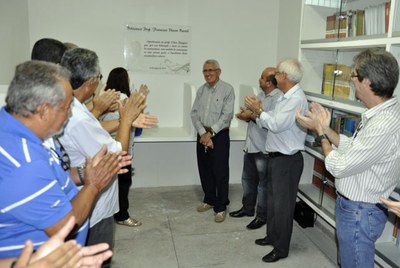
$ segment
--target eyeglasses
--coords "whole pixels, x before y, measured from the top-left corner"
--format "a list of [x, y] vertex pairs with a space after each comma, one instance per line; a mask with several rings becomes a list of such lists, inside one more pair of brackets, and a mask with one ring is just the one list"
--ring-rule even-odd
[[102, 76], [101, 72], [100, 74], [93, 78], [96, 80], [99, 79], [97, 80], [101, 80], [103, 76]]
[[214, 72], [220, 69], [203, 69], [203, 73]]
[[56, 150], [50, 147], [50, 148], [45, 147], [47, 148], [52, 155], [53, 157], [57, 158], [60, 162], [61, 166], [65, 172], [66, 171], [69, 170], [71, 166], [71, 162], [69, 157], [64, 148], [57, 138], [54, 138], [54, 140], [59, 147], [62, 155], [60, 156]]
[[353, 78], [357, 77], [358, 79], [359, 75], [354, 73], [353, 71], [350, 76], [352, 78]]

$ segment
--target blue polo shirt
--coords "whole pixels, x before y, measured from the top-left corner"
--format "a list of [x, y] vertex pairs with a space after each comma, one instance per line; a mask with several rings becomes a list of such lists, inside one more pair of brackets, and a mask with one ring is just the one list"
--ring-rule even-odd
[[[3, 107], [0, 112], [0, 242], [0, 258], [19, 256], [26, 240], [33, 240], [35, 250], [50, 237], [43, 231], [64, 218], [72, 209], [71, 201], [79, 192], [68, 172], [63, 170], [57, 155], [44, 147], [43, 142], [30, 130], [8, 113]], [[85, 244], [88, 228], [88, 221], [86, 221], [73, 237], [82, 245]], [[61, 155], [60, 150], [56, 148], [57, 154]]]

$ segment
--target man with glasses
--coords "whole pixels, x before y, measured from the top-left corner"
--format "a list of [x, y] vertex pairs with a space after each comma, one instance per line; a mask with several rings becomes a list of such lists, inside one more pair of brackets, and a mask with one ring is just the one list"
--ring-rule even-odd
[[[258, 126], [255, 121], [251, 120], [252, 111], [242, 106], [240, 112], [236, 114], [237, 118], [248, 123], [246, 140], [245, 144], [243, 162], [242, 183], [243, 189], [242, 208], [229, 214], [232, 217], [254, 216], [256, 206], [256, 217], [246, 227], [249, 229], [257, 229], [261, 227], [265, 224], [267, 219], [266, 180], [266, 172], [268, 155], [266, 154], [265, 145], [267, 134], [267, 129]], [[265, 111], [273, 110], [277, 99], [283, 94], [277, 87], [277, 82], [275, 78], [275, 67], [268, 67], [263, 71], [259, 80], [259, 84], [261, 91], [256, 97], [262, 101], [262, 106]]]
[[80, 193], [73, 182], [69, 170], [69, 158], [62, 154], [59, 147], [53, 144], [50, 148], [44, 141], [52, 142], [51, 137], [62, 132], [67, 122], [71, 112], [72, 90], [69, 83], [70, 73], [59, 65], [38, 61], [29, 61], [17, 66], [14, 77], [9, 87], [6, 98], [6, 106], [1, 109], [0, 114], [0, 184], [0, 258], [19, 256], [26, 240], [32, 240], [35, 250], [64, 226], [71, 217], [75, 217], [77, 226], [70, 236], [77, 240], [81, 245], [85, 245], [88, 228], [88, 217], [99, 194], [109, 183], [114, 175], [119, 171], [120, 156], [116, 154], [105, 154], [105, 149], [92, 160], [89, 158], [85, 177], [87, 182]]
[[206, 81], [198, 90], [192, 107], [191, 114], [192, 122], [198, 134], [196, 148], [198, 168], [202, 187], [204, 192], [203, 203], [197, 207], [197, 212], [203, 212], [213, 208], [215, 213], [214, 218], [215, 222], [224, 222], [226, 215], [226, 208], [229, 203], [229, 154], [230, 144], [229, 129], [233, 114], [235, 96], [233, 87], [229, 84], [219, 79], [221, 72], [219, 64], [216, 60], [207, 60], [203, 66], [203, 74]]
[[361, 116], [361, 124], [352, 137], [339, 134], [329, 127], [331, 119], [330, 112], [317, 103], [312, 103], [310, 111], [304, 116], [298, 112], [297, 121], [304, 126], [315, 131], [320, 141], [325, 158], [325, 167], [335, 178], [335, 184], [337, 195], [335, 212], [337, 236], [339, 247], [339, 256], [341, 267], [374, 267], [375, 241], [381, 236], [387, 221], [387, 210], [380, 202], [380, 197], [384, 202], [395, 188], [400, 177], [400, 106], [397, 99], [393, 94], [399, 79], [399, 67], [396, 58], [391, 54], [383, 49], [367, 49], [354, 57], [354, 70], [352, 74], [352, 81], [355, 87], [356, 97], [364, 103], [367, 109]]
[[[101, 76], [98, 55], [93, 51], [82, 48], [75, 48], [65, 52], [61, 60], [61, 65], [65, 67], [71, 72], [71, 77], [70, 81], [73, 91], [73, 100], [72, 115], [60, 139], [71, 159], [72, 166], [84, 168], [87, 156], [92, 156], [106, 144], [108, 151], [113, 152], [128, 151], [129, 141], [133, 121], [138, 117], [145, 107], [144, 101], [146, 97], [142, 94], [133, 93], [119, 109], [120, 115], [120, 119], [117, 123], [115, 139], [103, 128], [98, 120], [89, 111], [84, 104], [93, 94], [97, 87]], [[118, 184], [115, 179], [108, 188], [101, 193], [91, 214], [90, 219], [90, 227], [88, 236], [87, 245], [91, 245], [103, 242], [108, 243], [113, 249], [114, 239], [114, 219], [113, 215], [119, 210], [118, 199]], [[109, 259], [102, 267], [111, 267], [111, 262]]]

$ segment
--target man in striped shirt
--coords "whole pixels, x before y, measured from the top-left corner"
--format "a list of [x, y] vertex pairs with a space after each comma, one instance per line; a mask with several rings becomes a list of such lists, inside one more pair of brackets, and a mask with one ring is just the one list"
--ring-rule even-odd
[[374, 258], [375, 242], [383, 232], [387, 218], [387, 209], [378, 202], [380, 197], [388, 198], [396, 186], [400, 175], [400, 106], [393, 93], [398, 81], [399, 69], [396, 59], [388, 52], [382, 49], [367, 49], [354, 57], [354, 69], [351, 78], [356, 90], [356, 96], [364, 103], [368, 110], [362, 114], [360, 125], [352, 138], [337, 133], [329, 127], [331, 118], [330, 112], [317, 103], [312, 103], [307, 116], [297, 115], [298, 121], [304, 126], [314, 130], [319, 137], [325, 158], [325, 165], [328, 171], [336, 177], [335, 183], [337, 191], [336, 208], [336, 223], [341, 267], [374, 267]]

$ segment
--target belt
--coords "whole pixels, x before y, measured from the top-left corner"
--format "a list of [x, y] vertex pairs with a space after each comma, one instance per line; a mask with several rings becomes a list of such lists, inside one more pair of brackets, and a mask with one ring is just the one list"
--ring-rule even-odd
[[350, 199], [345, 196], [338, 191], [336, 191], [337, 195], [348, 201], [350, 201]]
[[278, 152], [269, 152], [266, 154], [270, 157], [275, 157], [284, 156], [288, 156], [288, 155]]
[[[380, 203], [376, 203], [371, 205], [375, 205], [378, 209], [385, 211], [388, 209], [382, 204]], [[350, 200], [350, 199], [342, 194], [338, 191], [336, 191], [336, 194], [344, 199], [348, 201], [357, 202], [357, 201]], [[360, 202], [363, 203], [365, 202]], [[367, 203], [370, 204], [372, 203]]]
[[[211, 127], [208, 127], [204, 126], [204, 129], [208, 132], [212, 133], [213, 132]], [[229, 127], [226, 127], [222, 129], [218, 132], [228, 131], [229, 129]]]

